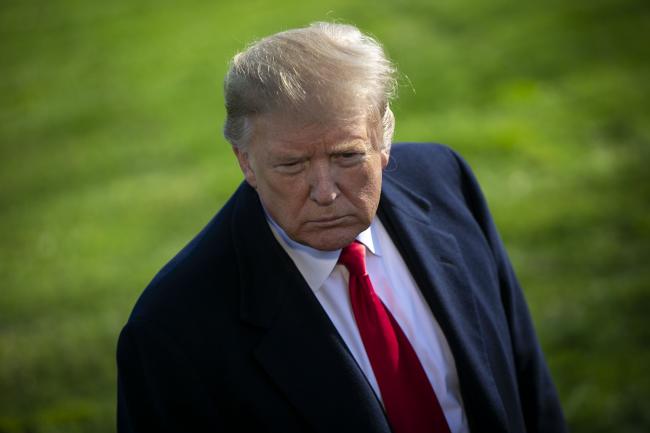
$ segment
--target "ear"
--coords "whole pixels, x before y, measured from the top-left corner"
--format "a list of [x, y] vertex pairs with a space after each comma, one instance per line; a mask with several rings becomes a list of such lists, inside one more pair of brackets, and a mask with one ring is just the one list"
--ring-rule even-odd
[[251, 166], [248, 152], [233, 146], [232, 149], [236, 156], [241, 170], [246, 180], [250, 186], [256, 189], [257, 185], [255, 174]]
[[388, 164], [390, 156], [390, 150], [389, 148], [387, 149], [385, 148], [380, 151], [382, 170], [385, 169]]

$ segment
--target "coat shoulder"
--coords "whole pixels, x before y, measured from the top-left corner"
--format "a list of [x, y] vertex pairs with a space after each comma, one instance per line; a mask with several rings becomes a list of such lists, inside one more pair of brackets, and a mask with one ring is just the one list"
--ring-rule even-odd
[[404, 168], [434, 172], [440, 172], [441, 169], [450, 168], [454, 169], [457, 165], [458, 154], [448, 146], [440, 143], [420, 142], [404, 142], [393, 144], [391, 148], [390, 159], [387, 170]]
[[421, 190], [425, 184], [428, 191], [435, 194], [438, 190], [448, 192], [453, 189], [460, 194], [463, 175], [461, 168], [464, 164], [463, 160], [456, 152], [446, 145], [437, 143], [422, 143], [406, 142], [404, 143], [395, 143], [391, 149], [389, 162], [384, 172], [385, 176], [400, 183], [413, 190]]
[[142, 320], [159, 324], [182, 323], [183, 319], [199, 317], [201, 312], [209, 306], [216, 315], [225, 304], [221, 298], [228, 295], [224, 288], [237, 286], [238, 276], [231, 230], [232, 211], [237, 198], [236, 192], [223, 207], [191, 241], [186, 245], [167, 263], [161, 268], [144, 290], [135, 304], [129, 320]]

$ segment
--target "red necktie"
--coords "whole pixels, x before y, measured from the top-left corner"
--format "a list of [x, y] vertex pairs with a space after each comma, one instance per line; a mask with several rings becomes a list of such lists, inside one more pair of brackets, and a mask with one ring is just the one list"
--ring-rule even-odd
[[413, 348], [397, 322], [376, 294], [366, 270], [365, 259], [365, 246], [355, 241], [342, 250], [339, 260], [349, 271], [349, 288], [352, 308], [363, 343], [377, 381], [390, 425], [395, 433], [450, 432], [449, 428], [434, 391]]

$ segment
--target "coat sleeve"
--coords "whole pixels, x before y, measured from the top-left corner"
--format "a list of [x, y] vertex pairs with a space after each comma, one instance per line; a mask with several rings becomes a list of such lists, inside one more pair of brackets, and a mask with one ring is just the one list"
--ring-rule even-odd
[[450, 150], [458, 165], [460, 171], [463, 193], [472, 213], [479, 224], [489, 244], [497, 266], [501, 295], [501, 301], [507, 317], [517, 377], [518, 387], [527, 433], [561, 433], [566, 431], [566, 425], [557, 394], [535, 333], [529, 310], [507, 254], [488, 209], [486, 202], [475, 177], [467, 163], [457, 154]]
[[168, 432], [186, 432], [223, 431], [218, 424], [216, 409], [210, 405], [210, 400], [205, 392], [205, 387], [181, 349], [168, 335], [147, 322], [135, 320], [128, 323], [120, 334], [117, 353], [118, 377], [117, 429], [119, 433]]

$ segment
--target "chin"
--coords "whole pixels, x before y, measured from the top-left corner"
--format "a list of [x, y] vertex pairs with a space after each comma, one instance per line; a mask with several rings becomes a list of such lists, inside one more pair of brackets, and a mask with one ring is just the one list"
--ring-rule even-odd
[[333, 251], [341, 249], [350, 244], [352, 242], [338, 242], [326, 241], [324, 242], [317, 242], [305, 243], [309, 246], [315, 249], [322, 251]]
[[358, 229], [360, 230], [329, 231], [313, 236], [307, 236], [304, 240], [300, 240], [300, 242], [313, 248], [323, 251], [332, 251], [342, 249], [354, 241], [356, 237], [363, 229]]

